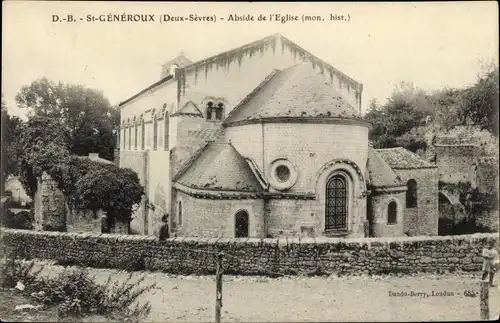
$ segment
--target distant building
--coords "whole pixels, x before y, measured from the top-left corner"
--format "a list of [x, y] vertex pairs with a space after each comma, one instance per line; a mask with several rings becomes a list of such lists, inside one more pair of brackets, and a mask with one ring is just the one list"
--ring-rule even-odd
[[33, 200], [27, 195], [27, 194], [17, 176], [10, 176], [12, 177], [8, 178], [5, 184], [5, 192], [11, 197], [9, 201], [16, 202], [17, 202], [23, 205], [25, 205]]
[[347, 237], [423, 235], [437, 235], [438, 204], [437, 167], [402, 148], [377, 150], [368, 145], [369, 124], [360, 117], [362, 85], [281, 35], [277, 34], [197, 62], [192, 62], [184, 57], [175, 58], [162, 66], [162, 79], [121, 103], [120, 166], [135, 169], [146, 191], [146, 197], [135, 215], [134, 226], [140, 234], [158, 234], [162, 214], [170, 213], [172, 233], [178, 236], [207, 237], [332, 236]]

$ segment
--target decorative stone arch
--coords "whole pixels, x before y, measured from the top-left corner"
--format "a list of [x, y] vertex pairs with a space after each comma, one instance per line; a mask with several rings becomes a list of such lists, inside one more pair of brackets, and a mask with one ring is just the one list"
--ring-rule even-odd
[[160, 115], [163, 116], [164, 116], [166, 111], [168, 111], [168, 107], [167, 103], [164, 103], [161, 110]]
[[356, 179], [355, 181], [359, 188], [361, 194], [366, 195], [367, 187], [366, 182], [363, 175], [361, 170], [356, 163], [350, 160], [342, 159], [335, 159], [323, 165], [317, 173], [315, 179], [314, 177], [314, 182], [313, 186], [316, 190], [316, 197], [318, 190], [318, 185], [324, 175], [340, 167], [346, 168], [349, 172]]
[[[353, 161], [342, 159], [336, 159], [327, 163], [318, 171], [314, 185], [316, 198], [319, 202], [321, 207], [321, 224], [323, 228], [327, 229], [327, 213], [331, 214], [328, 208], [332, 207], [331, 201], [327, 201], [329, 192], [328, 189], [329, 182], [335, 177], [342, 177], [345, 182], [347, 198], [346, 209], [346, 219], [345, 228], [338, 231], [345, 231], [349, 232], [353, 231], [354, 219], [360, 214], [364, 214], [365, 212], [366, 203], [359, 203], [360, 199], [366, 201], [366, 184], [360, 168]], [[363, 222], [367, 216], [362, 215]]]
[[225, 117], [227, 113], [228, 107], [228, 102], [223, 98], [219, 97], [219, 98], [208, 96], [202, 100], [203, 113], [207, 121], [216, 121], [214, 122], [222, 121]]

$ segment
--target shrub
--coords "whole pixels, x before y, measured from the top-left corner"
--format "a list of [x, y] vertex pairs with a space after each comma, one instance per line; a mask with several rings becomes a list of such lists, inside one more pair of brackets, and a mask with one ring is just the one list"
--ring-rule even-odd
[[2, 223], [4, 227], [15, 229], [20, 229], [29, 230], [33, 229], [34, 214], [33, 211], [23, 211], [15, 213], [8, 209], [4, 209], [2, 213]]
[[156, 288], [156, 284], [141, 286], [145, 278], [144, 274], [134, 282], [132, 278], [133, 272], [121, 283], [117, 281], [111, 282], [111, 275], [105, 284], [100, 284], [96, 282], [94, 277], [90, 275], [87, 269], [80, 268], [72, 269], [66, 269], [57, 276], [50, 278], [38, 275], [43, 268], [33, 273], [33, 262], [25, 262], [9, 258], [2, 267], [2, 285], [6, 287], [13, 287], [20, 280], [26, 287], [23, 293], [27, 296], [50, 307], [55, 306], [61, 318], [74, 317], [81, 317], [89, 315], [98, 315], [110, 317], [115, 321], [137, 321], [146, 317], [150, 314], [151, 306], [148, 301], [142, 305], [137, 302], [139, 296], [151, 290]]
[[39, 269], [33, 272], [34, 262], [32, 261], [24, 261], [20, 259], [14, 258], [3, 258], [1, 268], [1, 286], [7, 288], [14, 288], [19, 280], [25, 285], [33, 285], [35, 281], [36, 276], [43, 270], [43, 266]]

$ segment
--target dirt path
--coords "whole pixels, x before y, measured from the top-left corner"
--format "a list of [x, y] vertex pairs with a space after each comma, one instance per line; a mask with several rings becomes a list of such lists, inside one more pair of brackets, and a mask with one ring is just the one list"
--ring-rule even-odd
[[[222, 320], [234, 322], [321, 321], [394, 321], [479, 320], [479, 280], [473, 276], [426, 276], [395, 278], [354, 277], [346, 278], [304, 278], [300, 277], [275, 279], [255, 277], [238, 277], [224, 276]], [[161, 273], [147, 273], [145, 284], [156, 282], [160, 289], [142, 296], [140, 301], [151, 301], [152, 311], [147, 321], [162, 322], [205, 322], [214, 320], [215, 284], [213, 276], [198, 277], [192, 276], [173, 276]], [[109, 270], [91, 269], [98, 281], [105, 282], [111, 273], [115, 279], [124, 280], [128, 273]], [[490, 288], [490, 312], [492, 317], [498, 316], [500, 309], [499, 288]], [[60, 271], [63, 267], [47, 267], [44, 272], [53, 274]], [[389, 292], [394, 293], [405, 292], [412, 296], [390, 296]], [[477, 297], [468, 297], [464, 295], [465, 290], [475, 292]], [[440, 293], [448, 296], [431, 296]], [[134, 277], [138, 277], [141, 273], [134, 273]]]

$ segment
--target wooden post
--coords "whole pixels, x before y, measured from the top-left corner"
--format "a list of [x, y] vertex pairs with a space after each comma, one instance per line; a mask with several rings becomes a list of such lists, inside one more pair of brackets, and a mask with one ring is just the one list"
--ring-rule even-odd
[[489, 320], [489, 290], [490, 286], [489, 281], [482, 280], [480, 283], [481, 287], [480, 292], [480, 306], [481, 320]]
[[216, 323], [220, 323], [221, 316], [222, 300], [222, 265], [223, 253], [221, 252], [216, 255], [216, 293], [215, 315], [215, 321]]

